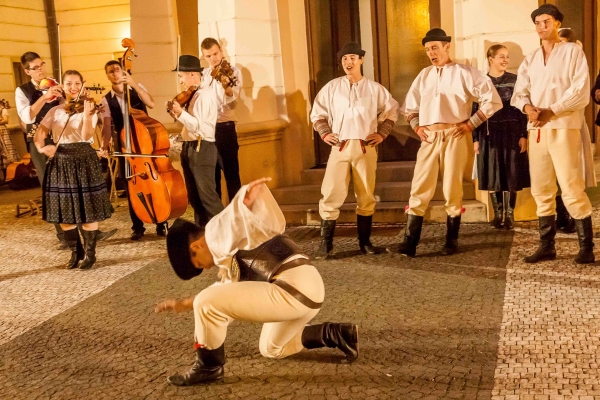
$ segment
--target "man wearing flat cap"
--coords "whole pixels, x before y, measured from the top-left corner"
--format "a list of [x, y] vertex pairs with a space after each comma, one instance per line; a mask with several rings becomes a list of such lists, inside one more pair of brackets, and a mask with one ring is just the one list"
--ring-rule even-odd
[[326, 259], [333, 248], [333, 238], [337, 219], [348, 192], [348, 185], [352, 176], [357, 205], [356, 211], [359, 247], [363, 254], [373, 254], [377, 251], [370, 242], [372, 219], [376, 203], [374, 192], [376, 179], [377, 157], [376, 147], [389, 135], [398, 117], [399, 104], [382, 85], [362, 76], [361, 68], [365, 51], [361, 49], [359, 44], [350, 42], [344, 45], [337, 55], [337, 61], [341, 62], [346, 75], [332, 80], [323, 87], [316, 96], [310, 118], [316, 131], [324, 142], [332, 146], [321, 189], [322, 197], [319, 204], [319, 211], [321, 218], [321, 244], [315, 255], [315, 259]]
[[595, 259], [593, 251], [592, 206], [584, 190], [586, 186], [584, 164], [593, 166], [591, 146], [583, 146], [589, 139], [582, 136], [583, 112], [589, 102], [590, 84], [588, 65], [583, 50], [575, 43], [561, 42], [558, 32], [564, 16], [554, 4], [544, 4], [531, 13], [531, 17], [541, 41], [541, 46], [526, 56], [519, 69], [511, 104], [528, 115], [529, 123], [528, 153], [530, 162], [531, 192], [536, 202], [539, 222], [540, 245], [536, 252], [523, 260], [528, 263], [555, 259], [556, 207], [557, 180], [562, 192], [562, 200], [570, 215], [574, 218], [580, 249], [574, 261], [580, 264], [594, 263]]
[[285, 219], [274, 198], [265, 184], [270, 178], [263, 178], [242, 187], [227, 207], [207, 224], [204, 231], [192, 223], [178, 219], [167, 234], [167, 248], [170, 262], [176, 274], [185, 281], [216, 265], [222, 281], [202, 290], [196, 297], [183, 300], [168, 300], [156, 305], [155, 312], [169, 311], [180, 312], [193, 310], [195, 322], [195, 343], [196, 361], [187, 373], [171, 375], [168, 380], [172, 385], [185, 386], [219, 380], [224, 376], [225, 353], [224, 344], [229, 323], [234, 320], [264, 323], [258, 346], [262, 355], [269, 358], [283, 358], [306, 349], [328, 347], [341, 349], [345, 355], [343, 362], [351, 363], [358, 358], [358, 327], [352, 324], [329, 323], [307, 325], [317, 314], [324, 299], [324, 286], [320, 274], [307, 257], [290, 238], [282, 235], [285, 229]]
[[[422, 40], [423, 45], [432, 65], [422, 70], [409, 89], [401, 111], [422, 142], [417, 157], [407, 213], [407, 223], [404, 233], [404, 239], [397, 252], [412, 257], [416, 256], [416, 248], [419, 243], [424, 216], [437, 186], [439, 171], [443, 170], [443, 189], [447, 219], [446, 241], [442, 251], [442, 255], [451, 255], [457, 251], [461, 215], [464, 210], [462, 206], [464, 172], [467, 164], [471, 140], [469, 134], [502, 107], [502, 102], [490, 78], [476, 69], [466, 65], [454, 63], [450, 58], [450, 46], [451, 38], [439, 27], [430, 30]], [[471, 116], [473, 102], [479, 102], [479, 110]]]
[[181, 155], [181, 162], [188, 195], [189, 202], [194, 210], [195, 224], [203, 228], [211, 218], [223, 210], [222, 202], [216, 190], [215, 173], [218, 157], [218, 152], [215, 142], [215, 130], [218, 112], [218, 100], [213, 90], [201, 87], [202, 69], [199, 58], [191, 55], [182, 55], [179, 59], [178, 67], [172, 71], [177, 72], [180, 82], [186, 89], [192, 87], [197, 88], [186, 109], [182, 108], [177, 101], [167, 103], [167, 107], [171, 107], [171, 115], [184, 125], [181, 135], [183, 140]]

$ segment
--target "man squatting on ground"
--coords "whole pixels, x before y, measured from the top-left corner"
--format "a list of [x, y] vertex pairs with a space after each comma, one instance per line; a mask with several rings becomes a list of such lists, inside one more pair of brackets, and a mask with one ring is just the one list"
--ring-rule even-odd
[[315, 255], [315, 259], [325, 259], [333, 249], [333, 238], [337, 219], [340, 213], [339, 209], [343, 204], [347, 196], [350, 179], [352, 176], [357, 204], [356, 210], [359, 245], [361, 252], [365, 254], [373, 254], [377, 251], [370, 242], [372, 219], [376, 203], [374, 192], [376, 180], [377, 158], [376, 147], [390, 134], [399, 114], [399, 104], [383, 86], [362, 76], [361, 67], [365, 53], [358, 44], [353, 42], [345, 44], [336, 57], [342, 64], [346, 76], [334, 79], [325, 85], [316, 96], [311, 115], [311, 120], [315, 129], [326, 143], [332, 146], [321, 189], [322, 197], [319, 204], [319, 211], [321, 218], [321, 244]]
[[542, 43], [541, 47], [528, 54], [519, 69], [511, 104], [529, 116], [529, 134], [528, 149], [530, 165], [531, 191], [536, 203], [539, 222], [540, 244], [536, 252], [523, 260], [528, 263], [555, 259], [556, 207], [557, 180], [561, 188], [563, 201], [570, 215], [574, 218], [580, 249], [575, 261], [580, 264], [593, 263], [595, 259], [593, 251], [592, 206], [584, 190], [586, 185], [583, 164], [590, 165], [591, 151], [584, 151], [582, 135], [582, 111], [589, 104], [590, 82], [588, 66], [584, 52], [578, 44], [561, 42], [557, 31], [564, 17], [555, 5], [545, 4], [532, 12], [531, 17]]
[[[443, 168], [443, 190], [447, 215], [447, 226], [446, 241], [442, 251], [442, 255], [450, 255], [456, 252], [458, 245], [458, 237], [462, 211], [463, 177], [468, 159], [470, 141], [467, 134], [484, 122], [502, 107], [502, 102], [490, 78], [476, 69], [469, 66], [452, 62], [449, 54], [451, 37], [446, 35], [445, 31], [439, 28], [430, 29], [422, 41], [423, 45], [432, 65], [422, 70], [411, 86], [401, 111], [422, 141], [417, 157], [412, 184], [403, 243], [399, 247], [398, 252], [411, 257], [415, 257], [425, 213], [436, 189], [439, 170]], [[471, 116], [473, 101], [479, 102], [479, 110]]]
[[183, 374], [172, 375], [167, 379], [172, 385], [182, 386], [218, 380], [224, 376], [225, 353], [224, 346], [228, 325], [233, 319], [264, 323], [259, 344], [261, 355], [271, 358], [283, 358], [306, 349], [326, 347], [338, 348], [346, 354], [345, 362], [352, 362], [358, 358], [358, 333], [356, 324], [327, 323], [307, 326], [308, 322], [316, 316], [324, 299], [324, 288], [321, 276], [310, 260], [289, 237], [282, 236], [286, 223], [282, 212], [264, 182], [271, 179], [263, 178], [243, 187], [224, 210], [208, 222], [205, 231], [190, 222], [178, 219], [167, 234], [167, 248], [170, 262], [176, 274], [182, 279], [187, 280], [216, 265], [219, 269], [221, 280], [200, 292], [196, 297], [180, 301], [168, 300], [157, 305], [155, 311], [194, 311], [196, 360], [190, 370]]

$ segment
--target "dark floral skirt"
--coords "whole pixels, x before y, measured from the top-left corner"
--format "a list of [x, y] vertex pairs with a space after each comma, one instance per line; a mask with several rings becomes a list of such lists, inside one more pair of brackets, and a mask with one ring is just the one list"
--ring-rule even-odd
[[43, 187], [43, 220], [54, 223], [73, 224], [97, 222], [109, 218], [113, 211], [107, 191], [99, 160], [95, 150], [88, 143], [60, 144], [54, 156], [49, 162], [45, 171]]

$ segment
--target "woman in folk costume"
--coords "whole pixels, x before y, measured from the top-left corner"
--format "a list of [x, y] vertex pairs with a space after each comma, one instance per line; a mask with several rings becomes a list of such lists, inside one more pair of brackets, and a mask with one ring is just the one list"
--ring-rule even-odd
[[[64, 267], [68, 269], [79, 268], [84, 270], [92, 268], [96, 260], [95, 253], [98, 231], [98, 222], [111, 217], [112, 207], [110, 202], [97, 153], [91, 146], [95, 127], [98, 121], [97, 111], [94, 102], [85, 100], [82, 112], [71, 111], [69, 103], [75, 100], [82, 91], [83, 79], [80, 73], [74, 70], [64, 72], [62, 79], [66, 102], [51, 109], [43, 119], [35, 135], [35, 145], [39, 152], [49, 157], [43, 181], [43, 219], [48, 222], [60, 224], [71, 252], [71, 258]], [[45, 139], [52, 130], [53, 144], [45, 145]], [[77, 228], [78, 223], [82, 225], [83, 247]]]
[[8, 101], [4, 100], [0, 100], [0, 168], [3, 172], [5, 180], [6, 178], [6, 169], [10, 163], [18, 161], [19, 157], [14, 147], [10, 137], [10, 133], [7, 127], [9, 121], [8, 110], [10, 107]]
[[527, 117], [517, 109], [510, 105], [517, 76], [506, 71], [509, 61], [509, 50], [503, 45], [497, 44], [490, 47], [487, 52], [489, 67], [488, 75], [502, 100], [503, 108], [498, 111], [488, 120], [473, 131], [474, 150], [476, 154], [477, 173], [479, 190], [490, 191], [490, 195], [494, 213], [494, 218], [491, 224], [496, 228], [502, 228], [503, 212], [504, 208], [504, 228], [512, 229], [514, 225], [514, 214], [517, 192], [530, 186], [529, 171], [529, 165], [527, 155]]

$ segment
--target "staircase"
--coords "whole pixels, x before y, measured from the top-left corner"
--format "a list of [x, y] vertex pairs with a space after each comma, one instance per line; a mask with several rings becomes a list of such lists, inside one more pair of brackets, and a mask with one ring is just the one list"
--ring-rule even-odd
[[[378, 164], [375, 196], [378, 201], [373, 219], [374, 223], [402, 223], [406, 221], [405, 207], [408, 203], [415, 162], [411, 161], [400, 161], [398, 162], [386, 162]], [[318, 206], [321, 195], [321, 184], [323, 180], [325, 169], [307, 169], [302, 172], [302, 185], [284, 187], [271, 190], [281, 208], [289, 225], [320, 225]], [[487, 221], [487, 213], [486, 206], [474, 198], [476, 189], [473, 182], [464, 180], [463, 185], [464, 196], [463, 205], [466, 210], [462, 217], [462, 222], [482, 222]], [[441, 181], [438, 181], [436, 192], [425, 217], [425, 221], [445, 223], [446, 215]], [[356, 223], [356, 202], [351, 181], [347, 199], [340, 211], [339, 223]]]

